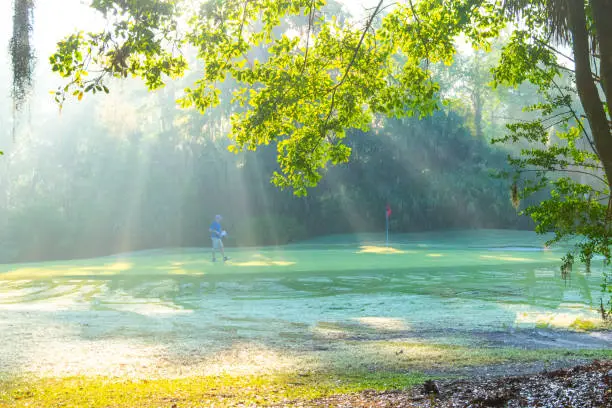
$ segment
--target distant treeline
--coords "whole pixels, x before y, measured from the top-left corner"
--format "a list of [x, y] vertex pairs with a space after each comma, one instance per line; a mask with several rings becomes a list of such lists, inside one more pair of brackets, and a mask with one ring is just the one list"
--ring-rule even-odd
[[[275, 146], [238, 154], [229, 153], [221, 129], [210, 124], [211, 117], [190, 113], [177, 116], [175, 108], [163, 111], [144, 124], [129, 116], [105, 122], [100, 119], [100, 111], [83, 106], [68, 114], [68, 118], [40, 125], [47, 130], [32, 139], [18, 141], [23, 147], [13, 152], [2, 181], [4, 185], [1, 262], [17, 262], [64, 258], [88, 257], [149, 248], [210, 245], [208, 228], [214, 214], [223, 214], [230, 246], [282, 244], [326, 234], [384, 231], [385, 204], [392, 207], [391, 228], [396, 232], [457, 228], [527, 228], [510, 204], [508, 182], [491, 177], [491, 170], [505, 167], [505, 154], [472, 135], [459, 115], [441, 111], [429, 118], [381, 121], [374, 131], [349, 131], [348, 140], [353, 152], [350, 163], [329, 169], [321, 184], [306, 197], [294, 197], [290, 191], [280, 191], [268, 182], [277, 165]], [[147, 117], [143, 109], [137, 117]]]
[[[530, 228], [529, 220], [519, 217], [511, 205], [509, 182], [491, 177], [491, 172], [505, 167], [507, 151], [491, 146], [487, 141], [504, 133], [506, 122], [526, 118], [523, 106], [538, 102], [537, 87], [528, 85], [513, 89], [488, 87], [504, 39], [493, 44], [494, 52], [476, 51], [458, 56], [451, 67], [431, 65], [447, 107], [428, 118], [379, 119], [371, 132], [347, 131], [347, 141], [353, 150], [350, 163], [329, 169], [319, 186], [300, 198], [274, 187], [269, 180], [277, 168], [275, 144], [250, 152], [234, 154], [227, 151], [229, 119], [239, 108], [230, 102], [238, 84], [228, 79], [221, 84], [221, 104], [205, 114], [177, 108], [176, 101], [183, 89], [201, 78], [202, 67], [195, 65], [185, 77], [168, 83], [162, 90], [150, 93], [139, 82], [127, 80], [109, 84], [111, 93], [67, 105], [59, 116], [45, 87], [54, 89], [59, 79], [43, 69], [36, 80], [38, 94], [32, 96], [13, 141], [10, 99], [0, 100], [0, 149], [6, 152], [0, 159], [0, 263], [95, 256], [150, 248], [210, 246], [208, 227], [215, 214], [223, 214], [230, 246], [283, 244], [322, 235], [363, 232], [384, 232], [386, 203], [393, 209], [390, 225], [393, 233], [455, 228]], [[304, 16], [284, 20], [277, 34], [310, 24]], [[341, 4], [330, 0], [326, 6], [329, 17], [349, 18]], [[252, 58], [264, 61], [270, 54], [266, 44], [249, 52]], [[8, 77], [8, 71], [0, 69], [0, 79]]]

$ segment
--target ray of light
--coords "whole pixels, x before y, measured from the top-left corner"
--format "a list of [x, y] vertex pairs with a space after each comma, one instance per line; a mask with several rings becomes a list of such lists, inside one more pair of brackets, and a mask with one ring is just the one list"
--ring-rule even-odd
[[360, 247], [360, 249], [355, 253], [384, 254], [395, 254], [416, 253], [413, 251], [407, 251], [394, 248], [393, 247], [365, 245]]
[[521, 257], [517, 257], [502, 255], [480, 255], [481, 258], [486, 259], [490, 259], [508, 261], [529, 262], [533, 262], [534, 260], [535, 259]]

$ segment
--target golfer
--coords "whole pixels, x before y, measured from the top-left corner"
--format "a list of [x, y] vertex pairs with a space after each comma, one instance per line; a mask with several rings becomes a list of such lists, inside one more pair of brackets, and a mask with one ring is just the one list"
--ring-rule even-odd
[[228, 260], [224, 253], [224, 248], [223, 244], [222, 239], [226, 234], [226, 232], [222, 230], [221, 223], [222, 219], [221, 215], [216, 215], [214, 220], [211, 224], [209, 230], [211, 234], [212, 246], [212, 261], [214, 262], [216, 261], [215, 252], [217, 249], [220, 250], [224, 262]]

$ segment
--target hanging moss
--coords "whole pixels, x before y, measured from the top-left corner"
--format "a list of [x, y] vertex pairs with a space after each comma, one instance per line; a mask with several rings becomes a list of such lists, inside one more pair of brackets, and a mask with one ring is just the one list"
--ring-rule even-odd
[[513, 183], [511, 187], [511, 201], [514, 208], [518, 210], [518, 209], [520, 205], [520, 199], [517, 184]]
[[13, 74], [12, 95], [16, 110], [19, 110], [23, 105], [26, 99], [32, 84], [32, 76], [34, 65], [34, 52], [31, 42], [31, 35], [33, 27], [33, 20], [34, 0], [14, 0], [13, 33], [9, 46]]

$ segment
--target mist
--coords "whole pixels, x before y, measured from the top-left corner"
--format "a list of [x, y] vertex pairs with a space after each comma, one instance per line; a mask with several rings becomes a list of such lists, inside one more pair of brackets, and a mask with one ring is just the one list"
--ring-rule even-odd
[[[503, 130], [504, 120], [496, 119], [501, 110], [518, 110], [516, 102], [498, 93], [504, 106], [484, 113], [483, 125], [487, 134], [478, 137], [474, 127], [472, 108], [456, 83], [447, 82], [447, 91], [455, 94], [458, 103], [424, 120], [379, 118], [370, 132], [350, 131], [347, 143], [353, 150], [350, 163], [328, 169], [322, 182], [305, 197], [295, 197], [290, 190], [281, 191], [269, 182], [277, 168], [275, 146], [265, 146], [254, 152], [229, 153], [227, 133], [230, 115], [235, 108], [228, 103], [233, 84], [230, 80], [224, 87], [225, 102], [205, 114], [177, 108], [176, 99], [199, 76], [197, 63], [186, 76], [155, 92], [148, 92], [139, 80], [113, 81], [110, 94], [66, 102], [61, 111], [49, 93], [62, 84], [61, 78], [52, 74], [47, 60], [57, 41], [75, 29], [92, 29], [101, 22], [86, 6], [77, 1], [61, 6], [70, 13], [53, 13], [59, 2], [36, 4], [34, 43], [37, 57], [33, 91], [26, 107], [15, 115], [11, 105], [9, 64], [1, 64], [0, 147], [6, 154], [0, 159], [3, 221], [0, 230], [2, 263], [89, 257], [161, 247], [200, 247], [209, 245], [208, 225], [215, 214], [223, 214], [229, 233], [228, 246], [279, 245], [323, 235], [384, 232], [384, 207], [388, 202], [395, 211], [389, 228], [395, 233], [447, 229], [500, 228], [527, 228], [531, 224], [517, 216], [508, 199], [509, 183], [492, 177], [490, 172], [504, 167], [506, 152], [489, 144], [490, 139]], [[10, 23], [9, 14], [4, 12], [0, 43], [8, 44]]]

